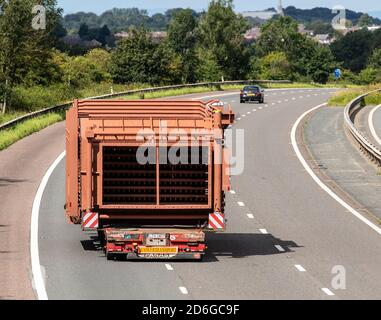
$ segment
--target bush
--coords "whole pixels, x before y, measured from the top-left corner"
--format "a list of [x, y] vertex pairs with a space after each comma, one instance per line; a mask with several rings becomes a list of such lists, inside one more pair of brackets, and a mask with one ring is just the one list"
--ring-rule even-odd
[[262, 79], [277, 80], [286, 80], [290, 79], [291, 75], [291, 67], [285, 53], [281, 52], [272, 52], [259, 60], [260, 70], [260, 75]]
[[358, 83], [361, 84], [372, 84], [376, 83], [381, 82], [381, 69], [377, 69], [372, 67], [369, 67], [361, 71], [358, 77]]
[[27, 88], [19, 86], [19, 87], [14, 88], [12, 95], [11, 106], [11, 110], [18, 110], [33, 111], [41, 109], [52, 106], [56, 104], [60, 101], [62, 101], [62, 90], [53, 90], [46, 87], [40, 86], [36, 86]]

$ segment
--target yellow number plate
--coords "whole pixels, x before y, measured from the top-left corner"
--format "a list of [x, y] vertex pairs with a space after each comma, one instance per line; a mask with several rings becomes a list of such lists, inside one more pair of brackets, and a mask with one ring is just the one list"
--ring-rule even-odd
[[178, 248], [176, 247], [140, 247], [139, 249], [139, 253], [144, 254], [158, 253], [159, 254], [177, 254], [178, 252]]

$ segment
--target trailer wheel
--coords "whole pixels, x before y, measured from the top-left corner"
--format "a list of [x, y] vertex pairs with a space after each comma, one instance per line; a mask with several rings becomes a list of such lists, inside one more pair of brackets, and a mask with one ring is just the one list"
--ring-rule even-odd
[[104, 247], [106, 243], [105, 235], [103, 231], [102, 229], [102, 231], [98, 230], [98, 241], [100, 242], [100, 246], [103, 247]]
[[106, 256], [107, 260], [115, 260], [115, 255], [116, 254], [112, 253], [106, 251]]

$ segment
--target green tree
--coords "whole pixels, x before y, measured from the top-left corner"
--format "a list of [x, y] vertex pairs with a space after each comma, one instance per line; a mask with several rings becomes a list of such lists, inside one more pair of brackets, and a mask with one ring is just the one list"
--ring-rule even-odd
[[279, 17], [275, 19], [269, 21], [262, 26], [261, 31], [261, 35], [256, 46], [256, 51], [259, 56], [265, 56], [273, 52], [285, 52], [288, 58], [293, 58], [295, 52], [300, 52], [304, 40], [302, 35], [298, 32], [298, 23], [290, 17], [285, 17]]
[[372, 54], [369, 60], [368, 66], [373, 68], [376, 69], [381, 69], [381, 48], [377, 49], [375, 49]]
[[293, 76], [299, 75], [305, 78], [312, 80], [316, 82], [323, 83], [327, 81], [331, 70], [334, 64], [334, 58], [329, 48], [324, 47], [306, 36], [298, 33], [298, 25], [296, 21], [289, 17], [279, 17], [264, 24], [261, 30], [261, 35], [255, 47], [257, 53], [260, 57], [264, 57], [273, 52], [280, 52], [284, 53], [286, 58], [290, 65]]
[[233, 4], [232, 0], [215, 0], [210, 2], [207, 12], [201, 18], [199, 23], [198, 32], [200, 43], [200, 48], [206, 52], [210, 52], [209, 57], [215, 59], [215, 63], [222, 72], [225, 79], [235, 79], [244, 77], [248, 71], [249, 57], [247, 53], [247, 49], [244, 44], [244, 32], [248, 29], [248, 25], [244, 18], [234, 12]]
[[374, 45], [374, 36], [371, 32], [366, 29], [362, 29], [357, 31], [349, 33], [340, 39], [336, 41], [331, 45], [331, 49], [337, 61], [342, 63], [345, 68], [350, 70], [354, 72], [359, 72], [365, 67], [372, 52]]
[[43, 82], [47, 79], [46, 72], [50, 66], [46, 65], [50, 61], [51, 48], [54, 44], [54, 31], [60, 19], [61, 11], [57, 9], [55, 0], [41, 0], [39, 4], [43, 5], [46, 11], [46, 27], [35, 31], [31, 23], [36, 16], [32, 13], [32, 9], [35, 4], [28, 0], [11, 0], [13, 1], [0, 0], [0, 6], [2, 13], [0, 16], [0, 69], [1, 77], [4, 81], [3, 90], [3, 103], [2, 112], [5, 113], [14, 85], [21, 82], [25, 79], [32, 79], [37, 82]]
[[86, 40], [92, 40], [89, 37], [89, 28], [87, 24], [83, 23], [80, 26], [78, 33], [78, 35], [79, 35], [81, 39]]
[[381, 80], [381, 69], [377, 69], [372, 67], [367, 67], [360, 72], [358, 76], [358, 82], [361, 84], [366, 84], [366, 85], [380, 82]]
[[334, 70], [335, 65], [335, 61], [330, 49], [324, 46], [320, 45], [314, 45], [313, 48], [313, 53], [309, 60], [309, 62], [307, 65], [307, 75], [315, 82], [324, 84], [328, 81], [331, 71]]
[[212, 51], [205, 51], [205, 49], [198, 48], [197, 53], [200, 62], [196, 70], [197, 79], [202, 81], [206, 81], [215, 82], [220, 81], [224, 74], [221, 66], [217, 63], [217, 59]]
[[197, 26], [197, 22], [192, 9], [183, 9], [175, 12], [169, 25], [168, 30], [168, 43], [174, 51], [181, 58], [182, 72], [182, 83], [190, 83], [195, 82], [196, 78], [195, 71], [197, 63], [198, 63], [196, 53], [196, 40], [197, 42], [195, 31]]
[[363, 14], [360, 18], [358, 22], [358, 26], [361, 27], [365, 27], [369, 26], [373, 24], [373, 20], [372, 17], [367, 14]]
[[279, 80], [286, 80], [292, 78], [291, 71], [291, 67], [289, 62], [284, 52], [272, 52], [267, 55], [259, 60], [260, 72], [260, 76], [262, 79]]
[[112, 54], [111, 63], [111, 73], [114, 80], [119, 83], [143, 83], [158, 84], [176, 82], [173, 78], [176, 73], [173, 69], [175, 64], [177, 64], [176, 58], [174, 53], [166, 43], [158, 45], [154, 43], [145, 29], [131, 29], [129, 37], [120, 41], [117, 47]]

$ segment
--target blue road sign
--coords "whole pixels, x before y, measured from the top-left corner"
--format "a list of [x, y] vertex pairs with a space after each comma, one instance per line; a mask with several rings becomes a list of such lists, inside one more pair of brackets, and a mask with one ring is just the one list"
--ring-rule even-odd
[[342, 73], [340, 69], [335, 69], [334, 72], [334, 77], [336, 81], [338, 79], [341, 78]]

